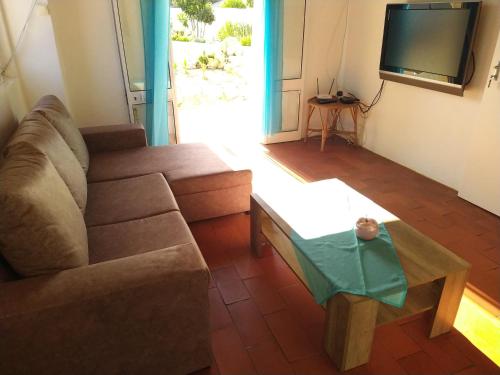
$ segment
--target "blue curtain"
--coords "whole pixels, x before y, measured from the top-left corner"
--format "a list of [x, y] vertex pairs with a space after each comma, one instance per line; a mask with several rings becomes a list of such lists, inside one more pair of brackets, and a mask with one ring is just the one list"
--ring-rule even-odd
[[283, 18], [284, 0], [264, 0], [263, 8], [264, 12], [264, 93], [263, 116], [263, 129], [264, 135], [271, 135], [280, 131], [282, 122], [282, 81], [283, 59]]
[[145, 76], [146, 104], [146, 115], [145, 126], [148, 144], [154, 146], [169, 144], [168, 119], [168, 84], [169, 38], [169, 0], [140, 0], [143, 30], [144, 46]]

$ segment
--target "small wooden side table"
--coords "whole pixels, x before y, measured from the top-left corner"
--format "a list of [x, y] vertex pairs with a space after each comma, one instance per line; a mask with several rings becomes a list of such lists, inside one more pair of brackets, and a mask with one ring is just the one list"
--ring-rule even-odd
[[[307, 142], [310, 133], [319, 132], [321, 133], [321, 151], [324, 151], [325, 143], [328, 135], [333, 134], [343, 135], [351, 142], [355, 145], [358, 145], [357, 128], [358, 103], [346, 104], [342, 103], [339, 101], [332, 103], [319, 103], [316, 97], [313, 97], [308, 100], [309, 111], [308, 115], [306, 132], [304, 141]], [[349, 130], [339, 129], [339, 118], [342, 111], [349, 110], [352, 117], [354, 126], [353, 130]], [[310, 128], [310, 121], [313, 114], [316, 109], [318, 109], [321, 121], [321, 129], [314, 128]]]

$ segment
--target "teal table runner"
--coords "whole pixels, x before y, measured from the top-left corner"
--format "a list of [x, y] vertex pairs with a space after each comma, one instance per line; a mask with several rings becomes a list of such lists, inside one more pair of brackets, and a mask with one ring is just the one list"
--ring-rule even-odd
[[297, 256], [310, 288], [317, 303], [322, 304], [338, 292], [345, 292], [353, 294], [367, 296], [396, 307], [403, 307], [407, 292], [407, 281], [397, 255], [390, 236], [384, 224], [379, 224], [380, 233], [374, 240], [366, 241], [358, 238], [353, 230], [332, 234], [317, 238], [305, 239], [292, 230], [291, 240], [295, 244]]

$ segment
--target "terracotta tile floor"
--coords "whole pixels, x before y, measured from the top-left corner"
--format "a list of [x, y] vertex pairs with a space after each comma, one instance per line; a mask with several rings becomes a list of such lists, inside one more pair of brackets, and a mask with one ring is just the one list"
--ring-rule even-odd
[[477, 291], [495, 305], [500, 307], [500, 218], [458, 197], [456, 191], [427, 178], [411, 170], [364, 149], [349, 146], [339, 139], [329, 141], [324, 152], [319, 153], [319, 142], [314, 139], [306, 144], [302, 142], [290, 142], [266, 146], [272, 158], [278, 161], [307, 181], [315, 181], [330, 178], [338, 178], [396, 215], [420, 231], [459, 255], [472, 264], [472, 268], [469, 283]]
[[[264, 258], [255, 259], [250, 255], [249, 240], [249, 215], [242, 214], [191, 224], [191, 229], [212, 272], [209, 294], [211, 308], [210, 313], [214, 361], [212, 367], [197, 373], [230, 375], [249, 374], [269, 375], [274, 374], [335, 374], [339, 372], [326, 356], [322, 348], [323, 311], [271, 247], [267, 245]], [[481, 270], [474, 272], [471, 283], [495, 300], [499, 302], [498, 267], [498, 252], [500, 248], [500, 219], [456, 197], [454, 191], [365, 150], [349, 147], [340, 142], [328, 145], [325, 153], [319, 154], [319, 143], [313, 141], [306, 145], [300, 142], [268, 146], [271, 154], [283, 164], [310, 181], [336, 177], [341, 179], [430, 236], [460, 254]], [[345, 373], [362, 374], [500, 374], [499, 368], [478, 350], [456, 330], [431, 340], [425, 336], [428, 316], [421, 315], [412, 319], [379, 327], [376, 331], [370, 363]]]

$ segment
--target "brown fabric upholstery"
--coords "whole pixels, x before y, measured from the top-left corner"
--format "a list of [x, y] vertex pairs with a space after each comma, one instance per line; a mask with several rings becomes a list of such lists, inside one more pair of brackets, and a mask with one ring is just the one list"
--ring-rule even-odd
[[87, 227], [114, 223], [143, 218], [160, 214], [179, 209], [174, 197], [163, 175], [159, 174], [152, 174], [123, 180], [109, 181], [89, 184], [88, 189], [88, 204], [85, 216], [85, 220]]
[[64, 271], [54, 275], [46, 275], [2, 284], [0, 294], [0, 373], [7, 375], [86, 375], [90, 374], [131, 375], [185, 374], [210, 365], [210, 342], [208, 312], [208, 270], [195, 244], [186, 244], [143, 254]]
[[88, 171], [89, 165], [89, 156], [87, 148], [80, 132], [63, 103], [54, 95], [48, 95], [41, 98], [32, 110], [42, 114], [57, 130], [73, 152], [80, 163], [85, 173]]
[[91, 264], [113, 259], [130, 256], [176, 245], [195, 242], [186, 223], [181, 214], [177, 210], [167, 213], [142, 219], [107, 225], [88, 228], [89, 252], [89, 260]]
[[205, 175], [230, 171], [231, 169], [210, 150], [207, 145], [199, 144], [180, 144], [176, 145], [153, 147], [146, 147], [106, 153], [99, 153], [92, 155], [91, 162], [87, 177], [89, 182], [93, 182], [119, 179], [154, 173], [175, 173], [175, 171], [188, 170], [195, 167], [198, 175]]
[[250, 207], [250, 196], [252, 189], [252, 185], [248, 184], [226, 189], [222, 189], [191, 194], [177, 196], [176, 199], [183, 216], [188, 223], [192, 222], [231, 214], [249, 211]]
[[15, 273], [15, 272], [2, 255], [0, 253], [0, 283], [8, 282], [11, 281], [16, 280], [20, 278], [18, 274]]
[[82, 215], [67, 187], [45, 154], [35, 150], [31, 152], [24, 150], [22, 154], [10, 153], [5, 159], [0, 172], [0, 250], [5, 258], [16, 272], [24, 276], [30, 276], [51, 273], [88, 264], [88, 255], [86, 230]]
[[84, 171], [78, 161], [69, 147], [52, 125], [41, 114], [34, 112], [30, 112], [23, 120], [8, 144], [4, 152], [6, 155], [10, 150], [19, 153], [23, 153], [23, 149], [31, 150], [33, 148], [47, 155], [59, 174], [66, 184], [81, 211], [84, 212], [87, 200], [87, 183]]
[[[232, 171], [208, 146], [201, 144], [181, 144], [172, 146], [140, 148], [122, 151], [92, 154], [89, 171], [87, 177], [89, 181], [95, 181], [112, 180], [158, 172], [163, 172], [183, 214], [188, 222], [216, 217], [249, 210], [249, 192], [251, 188], [252, 174], [250, 170]], [[212, 198], [216, 199], [210, 202]]]
[[[251, 181], [251, 171], [233, 171], [205, 145], [182, 145], [147, 148], [143, 128], [132, 125], [119, 125], [82, 130], [91, 152], [86, 216], [88, 249], [86, 263], [78, 267], [28, 278], [21, 278], [0, 260], [0, 374], [72, 374], [76, 375], [97, 374], [187, 374], [210, 365], [210, 342], [208, 312], [208, 269], [185, 220], [194, 221], [248, 210]], [[42, 179], [52, 187], [38, 185], [38, 173], [31, 173], [29, 183], [38, 186], [28, 190], [36, 197], [51, 197], [50, 205], [40, 204], [26, 209], [17, 203], [4, 205], [2, 186], [11, 186], [11, 182], [1, 185], [5, 177], [12, 177], [0, 171], [0, 249], [9, 237], [13, 222], [10, 216], [1, 214], [16, 207], [22, 213], [49, 213], [71, 226], [77, 223], [72, 216], [60, 211], [71, 201], [84, 229], [82, 216], [64, 184], [53, 168], [49, 176]], [[54, 97], [44, 97], [36, 109], [52, 122], [85, 168], [86, 149], [75, 135], [71, 118], [60, 101]], [[52, 253], [54, 240], [46, 236], [37, 238], [37, 246], [30, 245], [31, 250], [42, 258]], [[61, 234], [69, 241], [79, 242], [80, 231], [76, 226], [70, 231]], [[57, 232], [61, 223], [38, 220], [44, 229]], [[44, 172], [51, 164], [44, 154], [36, 153], [45, 160], [37, 163]], [[39, 231], [35, 225], [35, 230], [26, 237], [35, 236]], [[61, 185], [67, 193], [59, 192]]]
[[80, 131], [87, 146], [89, 153], [106, 152], [147, 146], [146, 136], [144, 128], [141, 124], [122, 124], [116, 125], [103, 126], [80, 128]]
[[215, 169], [213, 173], [209, 173], [194, 163], [191, 166], [166, 172], [164, 174], [172, 190], [176, 196], [223, 189], [229, 188], [242, 185], [250, 184], [252, 179], [252, 174], [250, 170], [231, 171], [218, 172]]

